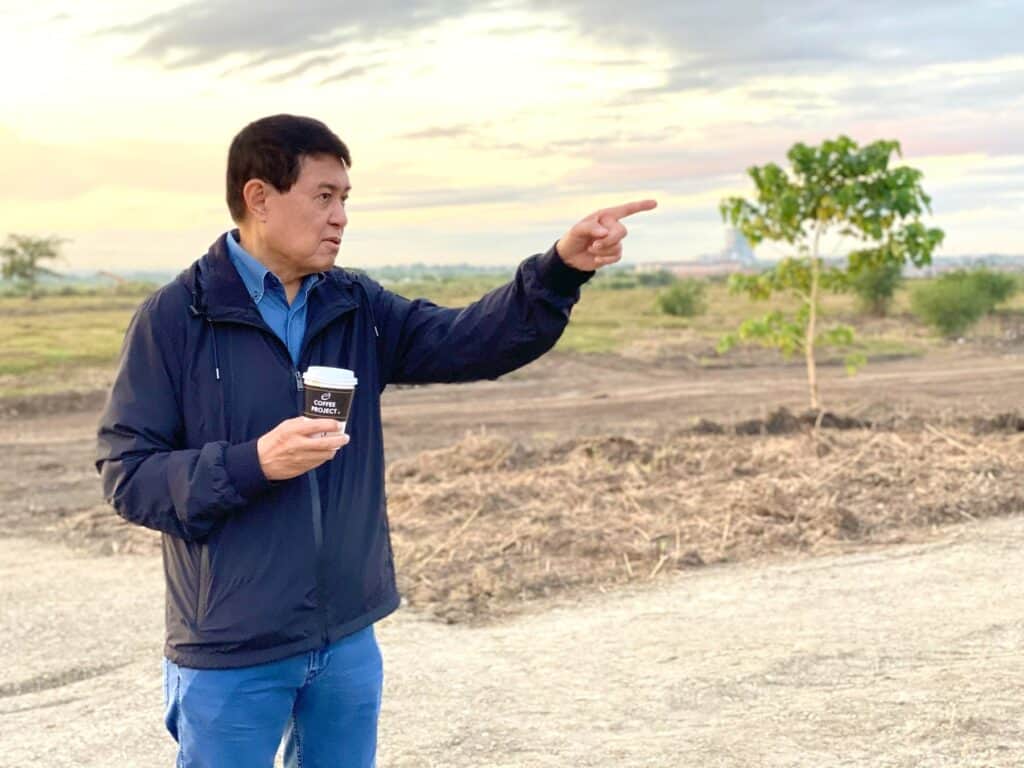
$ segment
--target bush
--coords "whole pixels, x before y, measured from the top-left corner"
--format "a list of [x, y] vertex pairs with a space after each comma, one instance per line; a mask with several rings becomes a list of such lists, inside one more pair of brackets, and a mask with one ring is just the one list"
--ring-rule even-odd
[[594, 279], [584, 285], [589, 288], [594, 288], [602, 290], [630, 290], [639, 287], [633, 272], [618, 272], [606, 273], [599, 271]]
[[961, 335], [982, 317], [992, 312], [996, 306], [1010, 298], [1017, 291], [1017, 282], [1012, 276], [981, 268], [969, 271], [959, 270], [947, 273], [931, 283], [919, 286], [913, 291], [911, 303], [912, 311], [921, 319], [947, 337], [953, 337]]
[[675, 282], [675, 277], [669, 270], [660, 270], [651, 272], [637, 271], [633, 269], [616, 269], [611, 271], [605, 270], [600, 271], [597, 277], [586, 285], [606, 290], [630, 290], [639, 288], [668, 286]]
[[658, 270], [651, 272], [635, 272], [636, 281], [639, 286], [646, 287], [655, 287], [670, 286], [676, 281], [676, 277], [671, 271], [665, 270]]
[[1018, 283], [1014, 276], [1003, 272], [994, 271], [986, 268], [979, 268], [968, 273], [968, 279], [977, 285], [980, 291], [991, 300], [991, 306], [988, 311], [1011, 298], [1016, 292], [1018, 288]]
[[658, 295], [657, 300], [660, 310], [666, 314], [682, 317], [693, 317], [704, 313], [707, 307], [705, 299], [705, 284], [695, 279], [684, 279], [676, 282]]
[[878, 317], [883, 317], [887, 314], [896, 290], [902, 281], [902, 273], [903, 265], [899, 263], [887, 262], [882, 264], [865, 268], [851, 277], [851, 285], [858, 298], [863, 311]]

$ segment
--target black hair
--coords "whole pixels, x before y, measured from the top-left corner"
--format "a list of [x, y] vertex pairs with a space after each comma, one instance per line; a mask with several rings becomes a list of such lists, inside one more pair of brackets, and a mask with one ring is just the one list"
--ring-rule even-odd
[[279, 114], [254, 121], [243, 128], [234, 138], [229, 148], [226, 179], [226, 199], [232, 218], [240, 223], [246, 216], [246, 205], [243, 195], [244, 186], [250, 179], [260, 179], [270, 184], [280, 192], [287, 192], [298, 179], [302, 157], [324, 155], [336, 157], [347, 168], [351, 167], [351, 156], [345, 143], [321, 121], [307, 117]]

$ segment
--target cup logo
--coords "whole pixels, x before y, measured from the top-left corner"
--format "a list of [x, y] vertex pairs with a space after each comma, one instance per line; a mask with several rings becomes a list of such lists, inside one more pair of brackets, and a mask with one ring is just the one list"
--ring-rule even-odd
[[354, 388], [327, 389], [320, 385], [305, 389], [304, 407], [303, 414], [312, 418], [331, 418], [341, 421], [347, 421], [354, 394]]

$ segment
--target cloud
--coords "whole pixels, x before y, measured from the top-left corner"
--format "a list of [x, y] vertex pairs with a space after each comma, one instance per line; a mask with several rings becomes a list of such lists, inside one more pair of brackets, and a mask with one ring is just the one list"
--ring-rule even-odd
[[[681, 2], [677, 0], [633, 0], [625, 10], [619, 0], [563, 0], [559, 5], [576, 22], [579, 33], [624, 45], [657, 45], [676, 52], [680, 61], [669, 77], [682, 89], [706, 83], [734, 83], [766, 75], [821, 74], [857, 66], [897, 73], [904, 68], [952, 61], [988, 59], [1020, 53], [1019, 31], [1024, 24], [1024, 5], [996, 0], [968, 3], [957, 0], [912, 0], [895, 4], [889, 0], [863, 0], [853, 3], [837, 0], [777, 0], [769, 4], [754, 0], [719, 0], [715, 3]], [[533, 2], [538, 7], [551, 7], [549, 3]]]
[[359, 77], [366, 73], [372, 69], [372, 65], [359, 65], [347, 68], [342, 71], [326, 77], [320, 81], [320, 85], [343, 81]]
[[1020, 109], [1024, 104], [1024, 66], [1021, 70], [978, 77], [957, 77], [939, 72], [933, 74], [923, 73], [925, 77], [901, 82], [863, 82], [840, 89], [833, 95], [838, 105], [856, 105], [861, 117], [880, 116], [891, 118], [935, 113], [972, 112], [976, 114], [981, 110]]
[[408, 194], [381, 196], [377, 196], [360, 205], [361, 210], [368, 213], [443, 207], [510, 203], [536, 199], [537, 193], [533, 188], [503, 186], [489, 186], [485, 188], [457, 189], [420, 189]]
[[[907, 84], [904, 76], [915, 69], [953, 62], [987, 61], [1020, 53], [1019, 30], [1024, 27], [1024, 4], [1005, 0], [908, 0], [897, 4], [887, 0], [774, 0], [718, 0], [714, 3], [673, 0], [632, 0], [625, 8], [619, 0], [448, 0], [442, 4], [421, 0], [357, 5], [329, 0], [294, 0], [286, 10], [272, 0], [192, 0], [179, 7], [106, 31], [142, 37], [139, 57], [158, 59], [170, 67], [199, 66], [237, 55], [248, 68], [298, 59], [296, 64], [268, 77], [273, 82], [282, 82], [345, 60], [339, 51], [348, 42], [394, 41], [452, 19], [496, 9], [525, 9], [545, 13], [545, 32], [568, 27], [585, 38], [638, 50], [635, 58], [609, 54], [608, 65], [661, 71], [663, 83], [610, 98], [613, 104], [640, 103], [679, 93], [719, 92], [749, 84], [763, 97], [778, 90], [776, 98], [794, 110], [817, 111], [838, 105], [849, 112], [946, 108], [954, 104], [980, 108], [996, 106], [1024, 90], [1024, 73], [997, 74], [965, 83], [937, 72], [929, 81]], [[846, 78], [830, 92], [785, 93], [785, 88], [757, 87], [763, 79], [831, 76]], [[372, 66], [361, 61], [321, 78], [321, 84], [357, 78]], [[536, 27], [521, 23], [493, 27], [493, 35], [526, 34]], [[667, 52], [675, 59], [667, 66], [644, 61], [644, 48]]]
[[286, 70], [267, 77], [265, 82], [274, 83], [285, 82], [301, 75], [311, 69], [320, 68], [338, 61], [338, 57], [330, 54], [322, 54], [305, 58], [296, 65]]
[[1008, 208], [1019, 204], [1024, 198], [1019, 178], [983, 179], [976, 180], [967, 177], [932, 194], [933, 200], [932, 208], [938, 217], [954, 213], [968, 212], [979, 208], [979, 202], [988, 207], [1001, 207]]
[[396, 138], [411, 140], [418, 140], [444, 138], [458, 138], [474, 134], [480, 127], [464, 123], [446, 126], [436, 126], [407, 133], [399, 134]]
[[108, 28], [106, 33], [142, 36], [145, 40], [137, 52], [138, 57], [158, 59], [168, 65], [181, 67], [207, 64], [238, 53], [255, 62], [329, 50], [346, 41], [397, 37], [429, 27], [441, 21], [490, 7], [490, 1], [448, 0], [443, 4], [420, 0], [408, 0], [398, 3], [358, 3], [333, 0], [296, 0], [285, 7], [273, 0], [197, 0], [129, 24]]
[[571, 172], [559, 182], [565, 190], [598, 189], [614, 180], [614, 189], [626, 192], [666, 191], [684, 193], [716, 186], [736, 186], [739, 193], [751, 186], [745, 172], [749, 167], [774, 161], [788, 168], [786, 153], [795, 142], [814, 144], [845, 133], [863, 145], [879, 139], [900, 139], [904, 157], [896, 162], [916, 167], [916, 158], [980, 154], [1007, 160], [999, 173], [1008, 177], [1020, 174], [1018, 157], [1024, 155], [1024, 113], [1015, 111], [996, 122], [976, 113], [940, 115], [929, 111], [909, 116], [886, 116], [852, 119], [834, 113], [809, 122], [804, 111], [756, 124], [744, 121], [719, 122], [704, 134], [692, 138], [667, 132], [661, 135], [636, 134], [620, 136], [617, 140], [581, 140], [575, 147], [572, 142], [556, 142], [532, 151], [571, 155], [588, 160], [587, 165]]

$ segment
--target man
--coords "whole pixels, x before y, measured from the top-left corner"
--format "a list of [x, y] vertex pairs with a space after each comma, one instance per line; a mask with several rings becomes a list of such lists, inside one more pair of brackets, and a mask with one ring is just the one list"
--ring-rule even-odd
[[[166, 578], [165, 706], [167, 727], [179, 744], [179, 766], [269, 768], [283, 736], [288, 766], [373, 766], [383, 669], [372, 625], [399, 605], [386, 515], [380, 396], [386, 384], [458, 381], [497, 377], [531, 361], [555, 345], [583, 284], [598, 269], [621, 258], [622, 217], [655, 207], [651, 200], [601, 210], [577, 223], [547, 253], [524, 260], [511, 282], [461, 310], [398, 297], [367, 277], [334, 267], [347, 221], [349, 150], [324, 124], [308, 118], [280, 115], [255, 121], [235, 136], [228, 156], [227, 203], [238, 229], [221, 236], [204, 256], [142, 304], [128, 329], [120, 364], [100, 425], [97, 464], [107, 499], [126, 520], [161, 531]], [[359, 381], [344, 435], [333, 420], [301, 418], [302, 372], [311, 364], [353, 369]]]

